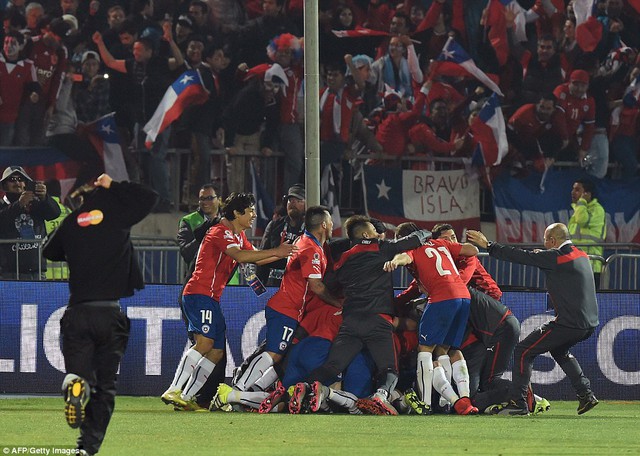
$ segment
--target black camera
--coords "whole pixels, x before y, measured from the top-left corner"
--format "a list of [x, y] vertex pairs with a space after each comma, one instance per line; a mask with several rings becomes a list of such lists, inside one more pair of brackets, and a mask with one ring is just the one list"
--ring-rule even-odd
[[36, 184], [36, 182], [32, 180], [26, 180], [25, 185], [25, 187], [26, 191], [30, 191], [35, 192]]

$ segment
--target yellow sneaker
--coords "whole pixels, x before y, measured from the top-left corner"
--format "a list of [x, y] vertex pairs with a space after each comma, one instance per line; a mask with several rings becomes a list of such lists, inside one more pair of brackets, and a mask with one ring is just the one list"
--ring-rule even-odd
[[185, 408], [188, 402], [181, 398], [181, 390], [175, 390], [173, 391], [167, 391], [161, 395], [161, 399], [164, 403], [168, 405], [170, 404], [178, 407]]
[[85, 416], [85, 407], [89, 399], [89, 393], [84, 379], [77, 377], [68, 383], [64, 392], [65, 394], [65, 410], [64, 410], [66, 421], [71, 428], [77, 428], [81, 426]]
[[220, 383], [217, 389], [216, 394], [211, 402], [210, 411], [215, 411], [220, 409], [224, 406], [228, 404], [228, 399], [229, 393], [234, 390], [232, 387], [224, 383]]

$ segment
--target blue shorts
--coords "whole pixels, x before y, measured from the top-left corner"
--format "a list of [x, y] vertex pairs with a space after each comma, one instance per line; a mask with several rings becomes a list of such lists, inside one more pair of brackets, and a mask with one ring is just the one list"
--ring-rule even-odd
[[219, 303], [212, 298], [208, 296], [196, 294], [190, 295], [183, 295], [182, 300], [184, 312], [188, 321], [188, 331], [202, 335], [214, 341], [213, 349], [226, 349], [226, 324]]
[[342, 390], [353, 394], [359, 398], [367, 397], [374, 393], [374, 382], [375, 364], [367, 351], [363, 350], [357, 354], [344, 371], [342, 381]]
[[[283, 385], [286, 388], [299, 382], [303, 382], [313, 370], [323, 365], [328, 355], [332, 343], [328, 339], [313, 336], [305, 338], [298, 343], [292, 346], [290, 353], [287, 356], [287, 363], [284, 376], [282, 380]], [[334, 381], [338, 380], [337, 376]]]
[[425, 309], [420, 321], [419, 328], [419, 344], [427, 346], [438, 345], [445, 345], [457, 348], [461, 345], [465, 331], [470, 311], [470, 299], [462, 298], [430, 303]]
[[298, 321], [281, 313], [276, 311], [269, 307], [265, 307], [265, 312], [267, 333], [266, 336], [266, 351], [282, 355], [285, 353], [291, 344], [295, 330], [298, 326]]

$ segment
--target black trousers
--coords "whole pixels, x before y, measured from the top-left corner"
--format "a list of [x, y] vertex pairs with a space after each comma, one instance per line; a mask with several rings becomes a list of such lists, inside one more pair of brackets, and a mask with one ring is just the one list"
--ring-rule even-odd
[[534, 359], [541, 354], [549, 352], [569, 378], [574, 389], [578, 395], [584, 395], [591, 391], [589, 379], [585, 377], [579, 363], [569, 352], [570, 348], [580, 342], [589, 338], [594, 333], [594, 328], [586, 329], [571, 328], [559, 325], [554, 321], [550, 321], [532, 332], [524, 339], [517, 344], [514, 353], [514, 363], [512, 373], [512, 383], [509, 393], [510, 399], [515, 401], [520, 405], [526, 402], [527, 389], [530, 381]]
[[520, 325], [516, 317], [509, 314], [498, 327], [493, 335], [485, 337], [464, 348], [462, 352], [467, 364], [470, 381], [470, 396], [474, 396], [479, 391], [486, 391], [492, 388], [492, 384], [496, 378], [500, 378], [507, 369], [520, 335]]
[[378, 376], [377, 387], [387, 389], [394, 387], [397, 382], [397, 375], [398, 371], [397, 360], [393, 338], [393, 325], [380, 315], [353, 315], [345, 317], [339, 330], [338, 334], [334, 340], [326, 361], [323, 366], [313, 371], [309, 377], [309, 381], [317, 380], [323, 383], [342, 373], [353, 359], [363, 348], [367, 348], [377, 368]]
[[68, 307], [61, 320], [62, 348], [67, 373], [78, 375], [87, 381], [91, 389], [90, 399], [85, 410], [85, 419], [80, 428], [80, 434], [77, 446], [92, 454], [97, 453], [103, 441], [114, 407], [116, 391], [116, 374], [127, 345], [130, 329], [130, 321], [117, 305], [88, 305], [84, 303]]

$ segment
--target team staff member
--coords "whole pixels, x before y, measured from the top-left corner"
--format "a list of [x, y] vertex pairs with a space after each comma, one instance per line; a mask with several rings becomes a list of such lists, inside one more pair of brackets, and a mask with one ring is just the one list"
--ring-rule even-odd
[[592, 391], [589, 379], [585, 377], [577, 360], [570, 354], [569, 349], [578, 343], [589, 338], [599, 324], [597, 303], [593, 275], [588, 256], [571, 243], [567, 227], [561, 223], [554, 223], [547, 227], [544, 234], [544, 250], [529, 251], [488, 241], [482, 232], [470, 230], [467, 234], [468, 241], [488, 250], [491, 257], [539, 267], [545, 275], [550, 300], [555, 310], [556, 318], [537, 329], [517, 344], [515, 348], [511, 387], [509, 391], [509, 402], [502, 412], [511, 415], [528, 415], [529, 411], [526, 400], [534, 359], [542, 353], [549, 352], [568, 377], [578, 396], [578, 414], [583, 414], [597, 405], [598, 401]]
[[[267, 249], [275, 247], [283, 243], [291, 243], [303, 233], [305, 228], [304, 221], [306, 207], [305, 194], [305, 187], [301, 184], [295, 184], [289, 188], [287, 194], [284, 198], [286, 206], [286, 216], [276, 220], [270, 221], [265, 230], [262, 240], [261, 249]], [[286, 264], [286, 260], [279, 260], [267, 266], [258, 266], [256, 273], [263, 283], [269, 286], [280, 286]]]
[[[432, 234], [427, 231], [420, 231], [394, 241], [381, 240], [370, 220], [364, 216], [352, 216], [344, 223], [348, 236], [352, 243], [352, 247], [341, 255], [334, 267], [336, 281], [342, 286], [345, 298], [343, 305], [343, 321], [338, 334], [334, 341], [325, 364], [311, 373], [308, 378], [309, 383], [316, 381], [324, 383], [334, 378], [345, 369], [350, 361], [366, 346], [377, 367], [377, 389], [372, 398], [387, 414], [398, 415], [388, 399], [398, 380], [398, 369], [393, 337], [393, 286], [391, 273], [385, 272], [382, 267], [398, 253], [418, 247]], [[297, 383], [292, 399], [300, 405], [307, 393], [305, 383]]]
[[225, 354], [226, 343], [226, 324], [219, 304], [222, 293], [237, 263], [267, 263], [280, 258], [286, 258], [298, 248], [290, 244], [282, 244], [276, 248], [258, 252], [246, 238], [245, 230], [251, 227], [256, 218], [254, 194], [234, 192], [225, 200], [222, 211], [223, 217], [220, 222], [208, 231], [199, 250], [194, 271], [183, 292], [183, 308], [189, 321], [189, 331], [193, 332], [196, 344], [185, 353], [178, 366], [172, 383], [162, 396], [163, 402], [187, 409], [198, 406], [192, 400]]
[[82, 455], [93, 455], [99, 451], [114, 408], [116, 389], [116, 374], [129, 337], [130, 321], [120, 309], [119, 299], [133, 295], [135, 290], [144, 288], [142, 273], [134, 256], [130, 236], [130, 228], [149, 214], [157, 200], [157, 194], [150, 189], [139, 184], [127, 182], [115, 182], [106, 174], [101, 174], [95, 182], [95, 189], [84, 195], [83, 203], [64, 220], [45, 245], [44, 256], [51, 261], [67, 261], [69, 272], [69, 304], [61, 320], [62, 349], [67, 374], [62, 386], [66, 404], [65, 413], [68, 424], [73, 428], [81, 427], [77, 443]]

